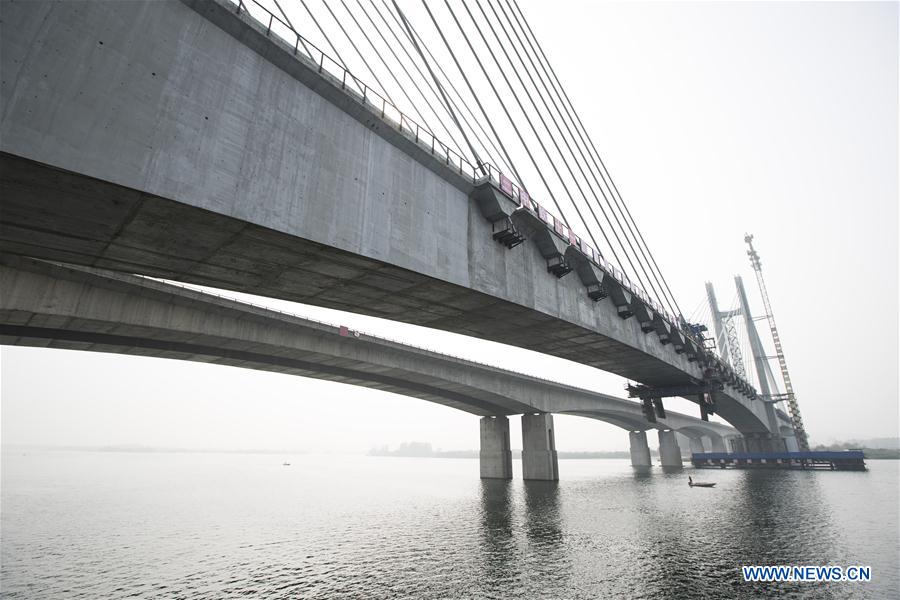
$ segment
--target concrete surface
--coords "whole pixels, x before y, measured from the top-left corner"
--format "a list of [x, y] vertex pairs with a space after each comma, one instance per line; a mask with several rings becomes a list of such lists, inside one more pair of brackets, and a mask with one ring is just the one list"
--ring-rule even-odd
[[522, 415], [522, 458], [523, 480], [533, 480], [556, 481], [559, 479], [558, 456], [555, 444], [555, 435], [552, 415], [547, 413], [527, 413]]
[[702, 438], [689, 438], [689, 448], [691, 453], [702, 453], [706, 452], [703, 443]]
[[716, 436], [711, 436], [710, 439], [711, 440], [710, 449], [711, 452], [727, 452], [726, 446], [724, 438]]
[[679, 469], [683, 467], [681, 451], [676, 439], [676, 432], [669, 430], [658, 430], [660, 464], [665, 469]]
[[649, 469], [652, 465], [652, 460], [648, 443], [647, 436], [645, 431], [630, 431], [629, 436], [631, 463], [633, 467], [644, 469]]
[[509, 420], [506, 416], [491, 416], [480, 418], [480, 478], [485, 479], [512, 479], [512, 457], [510, 443]]
[[[703, 377], [700, 367], [661, 339], [662, 329], [645, 333], [638, 318], [622, 319], [612, 300], [591, 301], [579, 276], [553, 277], [534, 242], [509, 250], [491, 240], [491, 227], [469, 195], [474, 191], [422, 149], [412, 146], [334, 91], [333, 82], [309, 76], [313, 71], [220, 0], [88, 2], [5, 2], [0, 27], [0, 106], [0, 191], [3, 197], [0, 251], [167, 278], [374, 315], [498, 341], [574, 360], [650, 385], [685, 384]], [[729, 386], [717, 397], [719, 414], [745, 433], [769, 431], [764, 406]], [[522, 410], [517, 400], [483, 404], [484, 412]]]
[[691, 435], [737, 435], [735, 428], [669, 411], [666, 419], [656, 424], [646, 423], [636, 402], [501, 369], [364, 334], [341, 336], [339, 327], [139, 277], [0, 255], [0, 344], [110, 352], [205, 362], [286, 373], [379, 389], [431, 401], [482, 416], [518, 414], [529, 412], [562, 412], [602, 420], [632, 431], [665, 426]]

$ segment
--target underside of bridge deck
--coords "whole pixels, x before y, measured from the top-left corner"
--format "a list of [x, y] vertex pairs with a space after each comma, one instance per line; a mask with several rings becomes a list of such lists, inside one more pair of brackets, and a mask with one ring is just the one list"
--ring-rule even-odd
[[[0, 251], [12, 255], [29, 256], [127, 273], [133, 273], [311, 304], [446, 330], [566, 358], [651, 385], [695, 381], [692, 376], [644, 351], [596, 332], [503, 299], [365, 257], [201, 209], [0, 153], [0, 193], [4, 198], [0, 223]], [[764, 422], [742, 401], [723, 396], [718, 412], [741, 430], [764, 433]]]
[[[358, 332], [349, 335], [339, 327], [145, 278], [82, 267], [67, 266], [9, 256], [0, 256], [0, 343], [173, 358], [279, 372], [374, 388], [432, 401], [480, 415], [498, 415], [543, 412], [562, 412], [603, 420], [628, 430], [652, 426], [642, 421], [639, 403], [447, 355]], [[692, 435], [734, 433], [730, 427], [671, 412], [655, 426], [678, 429]]]

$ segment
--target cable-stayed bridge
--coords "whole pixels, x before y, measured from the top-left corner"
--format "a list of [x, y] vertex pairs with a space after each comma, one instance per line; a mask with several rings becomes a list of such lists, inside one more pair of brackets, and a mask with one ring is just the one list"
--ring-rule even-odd
[[[435, 5], [424, 5], [429, 21], [416, 22], [397, 4], [370, 5], [380, 12], [358, 12], [356, 18], [373, 20], [368, 39], [346, 32], [359, 56], [367, 56], [363, 42], [383, 35], [412, 75], [418, 57], [420, 90], [432, 89], [435, 118], [442, 113], [447, 137], [399, 109], [383, 86], [375, 89], [347, 68], [336, 44], [330, 56], [299, 31], [304, 28], [275, 2], [274, 8], [249, 0], [174, 0], [166, 2], [23, 3], [6, 6], [2, 26], [3, 112], [0, 134], [3, 198], [0, 238], [3, 253], [192, 283], [357, 312], [475, 336], [566, 358], [626, 377], [638, 384], [644, 417], [651, 423], [666, 416], [662, 398], [681, 395], [699, 403], [702, 419], [716, 413], [740, 431], [749, 450], [783, 448], [784, 420], [729, 364], [707, 348], [697, 330], [688, 323], [574, 109], [514, 2], [478, 2], [475, 7], [508, 15], [506, 23], [519, 23], [517, 44], [507, 33], [498, 45], [485, 31], [499, 19], [478, 19], [467, 6], [444, 5], [459, 28], [461, 47], [441, 28]], [[502, 94], [485, 59], [512, 61], [517, 53], [524, 67], [514, 76], [544, 77], [542, 92]], [[527, 116], [529, 102], [550, 103], [538, 119], [515, 117], [514, 109]], [[491, 117], [485, 96], [494, 89], [500, 116]], [[311, 11], [303, 27], [322, 27], [323, 13]], [[437, 60], [434, 39], [444, 41], [450, 60]], [[455, 87], [446, 73], [455, 66], [462, 76]], [[468, 47], [476, 65], [468, 69], [461, 54]], [[478, 68], [492, 85], [476, 88]], [[463, 26], [461, 9], [479, 29]], [[421, 33], [430, 20], [438, 37]], [[492, 51], [485, 54], [475, 46], [479, 38]], [[523, 175], [538, 182], [526, 188]], [[515, 125], [525, 122], [532, 137]]]

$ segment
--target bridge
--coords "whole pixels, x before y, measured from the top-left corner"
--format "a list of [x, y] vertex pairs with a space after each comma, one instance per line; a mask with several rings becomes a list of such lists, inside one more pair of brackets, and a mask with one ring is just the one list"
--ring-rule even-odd
[[629, 431], [633, 466], [651, 467], [646, 431], [658, 429], [662, 467], [681, 467], [681, 452], [674, 432], [688, 436], [693, 450], [704, 451], [704, 443], [714, 451], [725, 451], [725, 439], [739, 436], [732, 427], [669, 411], [652, 425], [644, 417], [641, 406], [635, 402], [361, 333], [356, 331], [145, 278], [84, 267], [64, 266], [26, 258], [4, 257], [0, 260], [0, 344], [118, 353], [212, 363], [284, 373], [372, 388], [426, 400], [481, 416], [481, 476], [510, 478], [512, 474], [508, 415], [523, 414], [523, 471], [527, 479], [558, 479], [558, 472], [552, 414], [571, 414], [604, 421]]
[[[698, 334], [606, 257], [495, 166], [470, 163], [342, 67], [290, 29], [277, 34], [276, 14], [263, 17], [227, 0], [172, 0], [164, 2], [8, 3], [0, 27], [0, 103], [4, 107], [0, 124], [0, 246], [7, 268], [29, 258], [91, 269], [161, 278], [367, 314], [496, 341], [576, 361], [638, 382], [646, 396], [642, 412], [623, 408], [617, 424], [637, 433], [653, 427], [685, 429], [687, 422], [666, 424], [662, 398], [679, 394], [699, 404], [705, 429], [708, 414], [718, 414], [740, 432], [747, 450], [783, 448], [783, 418], [729, 364], [704, 347]], [[612, 413], [595, 413], [600, 396], [584, 404], [546, 397], [541, 403], [520, 384], [519, 396], [469, 396], [453, 398], [438, 394], [428, 398], [492, 418], [521, 413], [549, 432], [553, 411], [616, 420]], [[87, 333], [62, 329], [42, 336], [16, 334], [22, 324], [4, 320], [4, 340], [41, 339], [124, 352], [147, 344], [64, 338]], [[79, 320], [78, 286], [60, 285], [56, 301], [74, 304], [66, 319]], [[469, 363], [450, 379], [462, 385], [479, 370]], [[24, 276], [17, 285], [32, 285], [37, 298], [48, 281]], [[105, 321], [108, 326], [126, 315], [120, 310]], [[550, 396], [547, 384], [529, 383]], [[54, 267], [44, 277], [62, 277]]]

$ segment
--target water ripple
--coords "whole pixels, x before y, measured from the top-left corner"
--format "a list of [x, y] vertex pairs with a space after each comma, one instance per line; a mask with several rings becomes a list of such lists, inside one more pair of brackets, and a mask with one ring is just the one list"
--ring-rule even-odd
[[[438, 598], [750, 598], [772, 596], [791, 598], [879, 598], [900, 596], [898, 577], [897, 464], [875, 463], [870, 473], [707, 472], [719, 485], [713, 490], [688, 489], [681, 474], [635, 475], [624, 461], [564, 461], [562, 483], [479, 481], [474, 460], [438, 461], [379, 458], [291, 457], [292, 469], [281, 469], [270, 456], [240, 455], [46, 453], [2, 458], [2, 560], [0, 566], [0, 595], [4, 598]], [[745, 584], [738, 579], [741, 564], [872, 564], [875, 581], [867, 584]]]

